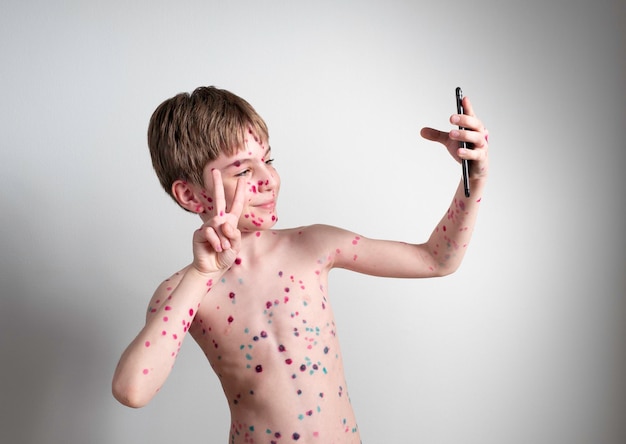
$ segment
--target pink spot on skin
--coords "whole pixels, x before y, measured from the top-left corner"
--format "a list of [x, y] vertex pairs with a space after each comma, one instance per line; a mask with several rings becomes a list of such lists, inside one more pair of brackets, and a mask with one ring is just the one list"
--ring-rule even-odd
[[164, 322], [168, 322], [169, 318], [166, 316], [164, 316], [163, 319]]
[[189, 316], [193, 316], [194, 312], [194, 311], [191, 307], [189, 310]]
[[143, 372], [144, 375], [146, 375], [150, 372], [149, 371], [148, 369], [144, 369]]
[[465, 205], [464, 201], [460, 201], [459, 204], [460, 209], [464, 211], [465, 209]]
[[168, 311], [170, 311], [171, 310], [171, 306], [165, 306], [165, 310]]
[[480, 203], [482, 199], [483, 198], [480, 198], [475, 201], [478, 203]]
[[144, 347], [150, 347], [150, 341], [146, 341], [144, 345], [146, 346]]
[[163, 337], [164, 336], [168, 333], [164, 330], [162, 332]]
[[256, 237], [260, 237], [261, 236], [261, 232], [258, 231], [255, 233]]
[[178, 338], [177, 334], [173, 334], [172, 337], [174, 340], [178, 339]]

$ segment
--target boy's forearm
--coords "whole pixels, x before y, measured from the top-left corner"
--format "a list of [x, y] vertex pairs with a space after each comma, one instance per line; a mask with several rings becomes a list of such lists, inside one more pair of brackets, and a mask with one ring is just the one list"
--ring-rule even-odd
[[164, 383], [171, 370], [183, 340], [187, 334], [202, 299], [211, 288], [213, 282], [221, 277], [221, 273], [210, 276], [201, 273], [189, 266], [177, 287], [169, 294], [163, 293], [163, 301], [158, 301], [158, 307], [151, 309], [144, 327], [124, 352], [117, 366], [113, 381], [113, 392], [117, 400], [130, 407], [141, 407], [148, 403]]
[[452, 273], [460, 266], [472, 236], [485, 186], [486, 178], [470, 180], [471, 194], [469, 198], [465, 197], [463, 182], [459, 184], [452, 202], [449, 208], [432, 233], [426, 245], [437, 266], [437, 274], [444, 275]]

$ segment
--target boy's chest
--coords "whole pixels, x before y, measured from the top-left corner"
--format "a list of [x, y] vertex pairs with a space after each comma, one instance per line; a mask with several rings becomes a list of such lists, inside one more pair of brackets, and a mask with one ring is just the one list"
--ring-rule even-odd
[[241, 363], [246, 360], [253, 361], [255, 356], [279, 353], [275, 358], [286, 359], [297, 351], [298, 356], [328, 352], [328, 343], [336, 340], [334, 317], [326, 294], [326, 272], [319, 267], [302, 267], [295, 263], [278, 268], [259, 266], [253, 270], [241, 263], [238, 269], [236, 264], [219, 282], [215, 282], [199, 308], [190, 331], [211, 362], [236, 360]]

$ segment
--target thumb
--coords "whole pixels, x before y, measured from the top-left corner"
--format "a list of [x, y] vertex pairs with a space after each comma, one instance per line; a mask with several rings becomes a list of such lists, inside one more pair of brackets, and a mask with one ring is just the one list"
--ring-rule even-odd
[[428, 140], [445, 144], [448, 134], [439, 130], [428, 127], [421, 128], [420, 134], [422, 137]]

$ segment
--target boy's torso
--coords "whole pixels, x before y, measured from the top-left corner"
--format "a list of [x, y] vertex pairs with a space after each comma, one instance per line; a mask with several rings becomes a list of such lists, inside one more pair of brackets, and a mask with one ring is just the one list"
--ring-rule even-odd
[[360, 443], [358, 430], [348, 395], [332, 309], [327, 297], [327, 277], [332, 256], [327, 247], [315, 241], [312, 227], [301, 229], [259, 233], [258, 238], [248, 240], [262, 243], [265, 254], [249, 257], [243, 249], [238, 260], [205, 297], [189, 330], [205, 354], [221, 382], [231, 411], [231, 442], [291, 442]]

